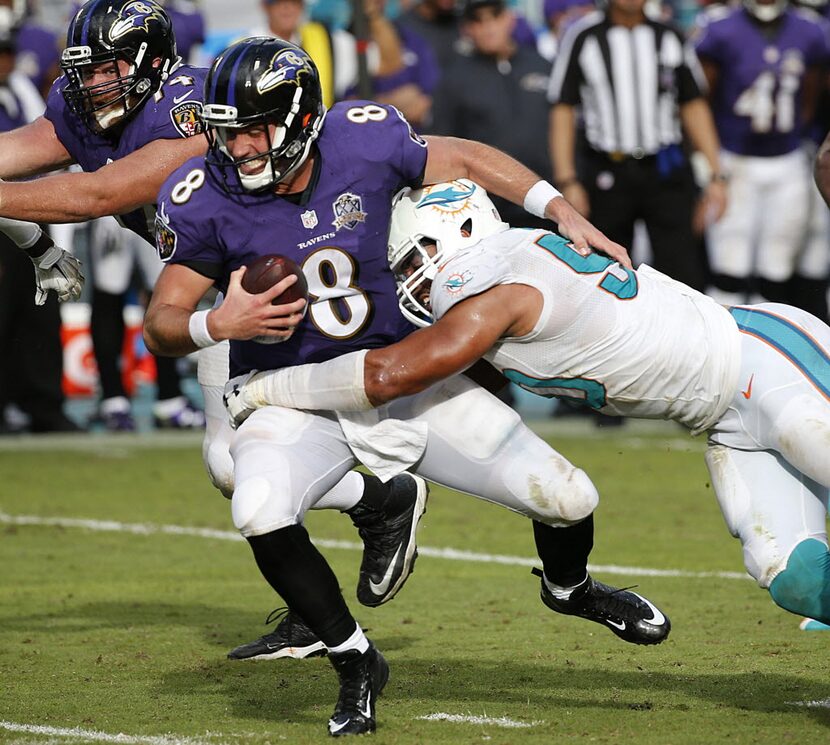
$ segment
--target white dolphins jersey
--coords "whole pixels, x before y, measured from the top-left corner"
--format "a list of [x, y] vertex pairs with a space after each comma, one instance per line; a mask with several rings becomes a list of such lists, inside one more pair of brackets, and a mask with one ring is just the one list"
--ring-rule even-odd
[[436, 320], [457, 303], [499, 284], [523, 284], [536, 288], [544, 297], [544, 307], [532, 332], [520, 338], [502, 338], [484, 357], [514, 383], [535, 394], [576, 400], [604, 413], [639, 418], [672, 419], [698, 432], [708, 429], [724, 414], [736, 392], [740, 362], [740, 333], [729, 311], [711, 299], [644, 264], [635, 272], [598, 253], [583, 257], [563, 238], [547, 231], [512, 228], [493, 235], [448, 259], [440, 268], [432, 284], [430, 302]]

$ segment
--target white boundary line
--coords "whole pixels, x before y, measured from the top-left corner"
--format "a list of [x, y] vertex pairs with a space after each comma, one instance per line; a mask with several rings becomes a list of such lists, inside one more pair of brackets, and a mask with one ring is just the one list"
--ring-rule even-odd
[[506, 728], [528, 728], [544, 723], [539, 721], [525, 722], [510, 719], [506, 717], [493, 717], [470, 715], [451, 714], [440, 712], [427, 715], [416, 717], [417, 720], [434, 721], [445, 721], [455, 723], [465, 723], [479, 725], [488, 725]]
[[129, 735], [123, 733], [113, 734], [92, 730], [77, 728], [64, 728], [40, 725], [22, 724], [0, 721], [0, 729], [17, 733], [51, 737], [62, 737], [91, 742], [117, 743], [128, 745], [199, 745], [207, 741], [193, 738], [170, 735], [164, 736], [151, 736]]
[[[11, 515], [0, 511], [0, 524], [31, 526], [73, 528], [104, 532], [117, 532], [144, 535], [160, 534], [235, 541], [244, 540], [237, 532], [184, 526], [143, 523], [129, 523], [60, 517], [48, 517], [32, 515]], [[701, 572], [672, 569], [663, 569], [609, 565], [589, 565], [589, 572], [617, 575], [697, 579], [751, 580], [747, 574], [740, 572], [717, 571]], [[442, 548], [418, 546], [418, 555], [447, 560], [531, 567], [540, 565], [538, 559], [516, 556], [480, 553], [452, 548]], [[355, 551], [363, 551], [363, 545], [357, 542], [323, 539], [316, 539], [313, 543], [322, 548]]]

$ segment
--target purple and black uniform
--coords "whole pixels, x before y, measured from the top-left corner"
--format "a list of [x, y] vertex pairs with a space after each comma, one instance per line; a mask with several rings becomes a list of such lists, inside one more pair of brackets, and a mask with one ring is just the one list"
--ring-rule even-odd
[[[207, 70], [181, 65], [174, 68], [157, 93], [147, 101], [134, 117], [129, 120], [117, 140], [106, 139], [91, 133], [66, 104], [62, 92], [68, 81], [63, 75], [54, 83], [48, 96], [45, 116], [54, 126], [58, 139], [84, 171], [93, 172], [111, 162], [127, 156], [153, 141], [165, 139], [179, 139], [201, 134], [203, 129], [200, 117], [202, 106], [204, 80]], [[153, 244], [154, 205], [118, 216], [123, 225]]]
[[231, 378], [253, 369], [272, 369], [309, 362], [319, 362], [359, 349], [382, 347], [399, 340], [413, 329], [399, 311], [394, 278], [386, 260], [392, 196], [405, 185], [420, 186], [426, 163], [426, 146], [394, 107], [362, 101], [339, 102], [329, 112], [314, 151], [314, 169], [309, 188], [298, 198], [276, 197], [270, 193], [231, 197], [205, 169], [205, 158], [192, 158], [169, 177], [160, 191], [157, 224], [157, 246], [164, 262], [182, 264], [216, 281], [220, 289], [226, 290], [230, 273], [261, 255], [281, 253], [301, 264], [309, 285], [309, 307], [305, 318], [289, 340], [278, 344], [263, 344], [252, 341], [231, 341]]
[[742, 7], [712, 11], [701, 19], [702, 31], [695, 43], [697, 53], [702, 62], [710, 61], [719, 67], [718, 87], [712, 92], [711, 104], [722, 146], [727, 150], [740, 155], [770, 157], [787, 154], [800, 148], [806, 125], [802, 116], [802, 99], [804, 74], [810, 67], [827, 65], [830, 58], [827, 23], [814, 13], [787, 8], [769, 35]]

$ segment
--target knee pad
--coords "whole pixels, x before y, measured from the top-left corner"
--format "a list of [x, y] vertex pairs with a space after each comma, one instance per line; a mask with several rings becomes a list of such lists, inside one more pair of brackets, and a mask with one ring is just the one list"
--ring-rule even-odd
[[206, 438], [203, 447], [203, 460], [211, 483], [228, 499], [232, 498], [234, 487], [234, 465], [229, 450], [228, 443], [223, 440], [215, 440], [210, 441]]
[[786, 568], [777, 575], [770, 584], [769, 593], [777, 605], [793, 613], [809, 617], [830, 624], [830, 556], [827, 545], [816, 539], [808, 539], [799, 543], [789, 556]]
[[232, 504], [232, 518], [235, 526], [244, 537], [248, 538], [272, 532], [297, 523], [296, 515], [282, 511], [274, 497], [272, 486], [267, 477], [255, 475], [241, 481], [233, 491]]
[[533, 518], [545, 524], [556, 526], [565, 526], [580, 522], [593, 513], [599, 503], [599, 496], [596, 488], [587, 474], [581, 469], [575, 467], [563, 459], [570, 471], [554, 483], [543, 484], [540, 480], [529, 484], [529, 505], [534, 511]]

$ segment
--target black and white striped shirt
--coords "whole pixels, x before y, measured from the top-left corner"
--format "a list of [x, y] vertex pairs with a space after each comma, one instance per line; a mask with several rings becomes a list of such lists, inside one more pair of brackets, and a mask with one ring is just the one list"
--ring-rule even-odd
[[701, 96], [705, 86], [705, 79], [692, 47], [686, 44], [678, 31], [665, 24], [649, 19], [631, 29], [610, 23], [604, 12], [593, 12], [569, 28], [564, 37], [551, 74], [548, 97], [551, 104], [562, 103], [581, 107], [588, 144], [594, 149], [603, 152], [638, 156], [654, 154], [666, 146], [680, 143], [682, 139], [679, 105]]

